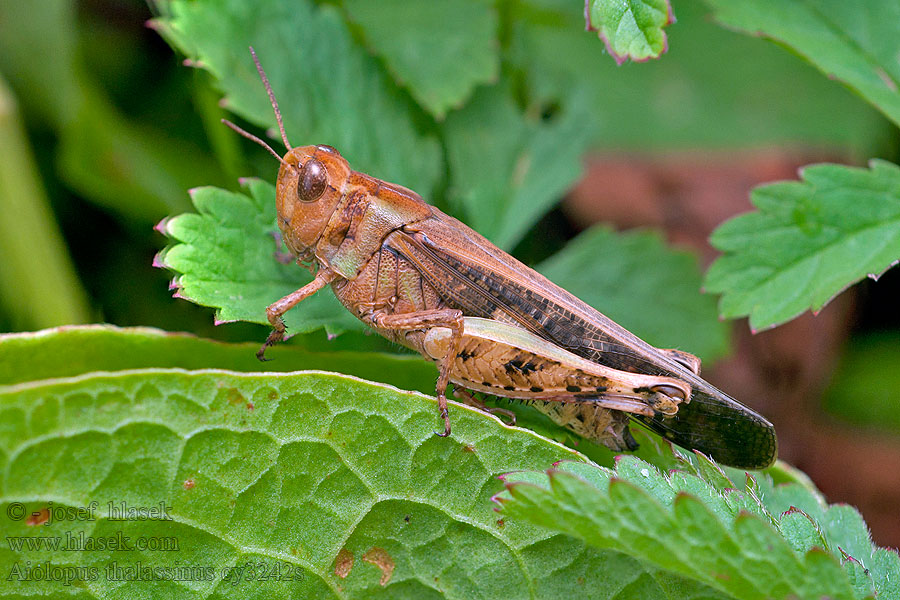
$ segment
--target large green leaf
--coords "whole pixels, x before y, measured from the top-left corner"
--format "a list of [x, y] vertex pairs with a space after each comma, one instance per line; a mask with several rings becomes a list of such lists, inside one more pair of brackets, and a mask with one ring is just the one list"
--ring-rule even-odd
[[469, 98], [477, 84], [490, 82], [497, 77], [499, 67], [496, 8], [486, 0], [444, 0], [440, 2], [409, 2], [405, 0], [382, 0], [375, 2], [364, 0], [347, 0], [344, 4], [352, 20], [360, 26], [373, 49], [380, 54], [398, 82], [407, 87], [419, 103], [439, 119], [450, 109], [459, 106]]
[[116, 371], [151, 367], [192, 369], [217, 368], [244, 372], [314, 370], [335, 371], [393, 385], [402, 389], [434, 394], [437, 372], [433, 365], [417, 356], [369, 352], [313, 350], [292, 344], [279, 345], [267, 351], [270, 361], [261, 362], [254, 357], [260, 343], [225, 344], [184, 333], [173, 333], [151, 328], [120, 328], [109, 325], [91, 325], [75, 327], [64, 327], [37, 332], [0, 335], [0, 386], [52, 378], [76, 376], [94, 371]]
[[[56, 597], [75, 590], [84, 598], [173, 597], [369, 597], [383, 592], [393, 597], [580, 597], [610, 599], [727, 598], [707, 579], [659, 560], [656, 549], [639, 543], [625, 550], [599, 550], [569, 536], [543, 532], [516, 516], [497, 519], [488, 500], [502, 489], [496, 475], [512, 470], [529, 479], [563, 459], [581, 459], [577, 454], [525, 430], [507, 427], [478, 411], [452, 403], [453, 436], [442, 440], [431, 432], [439, 420], [434, 399], [344, 376], [319, 372], [244, 374], [219, 370], [145, 369], [92, 373], [83, 371], [152, 365], [203, 366], [207, 361], [246, 369], [255, 345], [228, 345], [150, 330], [82, 327], [0, 337], [0, 363], [6, 367], [0, 389], [0, 512], [6, 544], [0, 551], [0, 596]], [[827, 506], [809, 485], [772, 485], [769, 479], [749, 480], [746, 494], [729, 491], [745, 474], [730, 469], [732, 480], [700, 456], [689, 462], [669, 445], [640, 435], [647, 464], [635, 458], [618, 459], [617, 476], [647, 478], [655, 468], [674, 469], [670, 485], [703, 501], [765, 516], [797, 506], [778, 529], [796, 553], [812, 540], [833, 552], [838, 546], [862, 564], [847, 564], [860, 586], [884, 586], [898, 571], [896, 554], [872, 550], [864, 523], [853, 509]], [[282, 347], [278, 357], [283, 364], [383, 370], [379, 377], [414, 378], [415, 363], [392, 356], [346, 352], [332, 355]], [[175, 544], [178, 552], [110, 548], [73, 552], [66, 548], [83, 537], [87, 543]], [[115, 520], [109, 505], [160, 510], [172, 519]], [[635, 526], [632, 539], [655, 539], [659, 525], [652, 519]], [[778, 464], [767, 472], [779, 482], [797, 478]], [[756, 557], [740, 546], [730, 560], [752, 564]], [[78, 373], [76, 377], [18, 383], [14, 381]], [[84, 507], [95, 520], [87, 520], [67, 511]], [[29, 365], [34, 356], [48, 357], [46, 366]], [[584, 464], [587, 479], [596, 469]]]
[[706, 275], [706, 290], [723, 294], [719, 310], [724, 317], [750, 316], [750, 325], [755, 330], [771, 327], [791, 319], [808, 309], [817, 311], [839, 292], [867, 275], [876, 276], [900, 260], [900, 167], [884, 161], [872, 160], [869, 170], [835, 165], [815, 165], [801, 170], [802, 182], [781, 182], [756, 188], [750, 198], [758, 211], [738, 216], [719, 227], [711, 237], [711, 243], [725, 254], [714, 262]]
[[808, 60], [829, 77], [842, 81], [887, 115], [895, 124], [900, 125], [900, 60], [900, 38], [897, 34], [897, 25], [900, 21], [900, 4], [891, 0], [865, 0], [861, 2], [847, 2], [840, 0], [755, 0], [751, 2], [735, 2], [719, 0], [705, 0], [714, 8], [716, 18], [727, 26], [770, 38], [788, 47]]
[[[875, 591], [888, 598], [897, 591], [890, 582], [900, 576], [900, 560], [895, 552], [875, 548], [858, 513], [846, 506], [825, 507], [817, 495], [799, 484], [774, 487], [764, 481], [762, 487], [750, 476], [739, 489], [727, 489], [734, 485], [713, 463], [703, 460], [693, 473], [677, 469], [666, 474], [638, 458], [623, 457], [613, 470], [586, 464], [565, 464], [547, 474], [514, 473], [504, 477], [508, 490], [498, 497], [504, 514], [580, 538], [599, 548], [614, 549], [642, 558], [655, 565], [702, 582], [737, 599], [786, 598], [867, 598]], [[774, 497], [761, 502], [762, 493], [769, 493]]]
[[542, 121], [537, 115], [525, 113], [517, 107], [505, 85], [480, 88], [470, 103], [463, 108], [448, 115], [444, 127], [452, 178], [450, 196], [465, 212], [469, 224], [502, 248], [509, 249], [516, 244], [534, 223], [559, 201], [568, 188], [576, 182], [582, 171], [581, 161], [592, 133], [592, 121], [584, 97], [571, 97], [563, 113], [548, 121]]
[[587, 27], [596, 31], [606, 45], [608, 51], [618, 65], [628, 60], [642, 61], [658, 57], [667, 50], [667, 41], [663, 28], [675, 21], [668, 0], [591, 0], [586, 8]]
[[[454, 434], [445, 440], [432, 434], [438, 419], [434, 400], [341, 376], [316, 373], [254, 375], [157, 369], [93, 375], [4, 388], [0, 393], [0, 512], [6, 542], [0, 552], [0, 596], [116, 598], [152, 597], [333, 598], [474, 598], [584, 597], [606, 599], [719, 597], [708, 589], [614, 552], [597, 551], [572, 538], [548, 533], [514, 519], [498, 519], [489, 499], [503, 488], [496, 475], [511, 470], [548, 468], [553, 462], [578, 456], [525, 430], [509, 429], [476, 411], [453, 404]], [[133, 548], [74, 552], [42, 546], [55, 540], [69, 544], [67, 536], [100, 541], [123, 539]], [[109, 506], [157, 509], [171, 519], [115, 520]], [[177, 545], [177, 553], [136, 549], [143, 543]], [[40, 579], [32, 567], [54, 568], [61, 576]], [[87, 520], [61, 511], [84, 507], [95, 520]], [[38, 528], [44, 510], [52, 508], [50, 522]]]
[[[192, 370], [213, 368], [244, 372], [287, 372], [301, 370], [331, 371], [392, 385], [404, 390], [416, 390], [434, 396], [437, 372], [433, 364], [411, 354], [398, 355], [381, 352], [330, 349], [347, 336], [322, 344], [320, 340], [301, 339], [299, 344], [280, 344], [268, 350], [270, 361], [260, 362], [254, 357], [260, 343], [223, 343], [183, 333], [174, 333], [151, 328], [121, 328], [109, 325], [88, 325], [0, 335], [0, 386], [82, 375], [97, 371], [116, 371], [151, 368], [176, 368]], [[606, 447], [583, 439], [551, 422], [545, 415], [530, 407], [504, 399], [488, 399], [489, 403], [515, 411], [518, 425], [575, 448], [598, 464], [612, 466], [616, 453]], [[642, 429], [635, 429], [633, 434], [640, 446], [636, 454], [663, 469], [675, 464], [677, 450], [654, 434]], [[782, 480], [786, 479], [778, 465], [765, 471]]]
[[249, 3], [239, 0], [185, 2], [180, 0], [161, 3], [168, 16], [155, 22], [163, 35], [217, 79], [228, 108], [252, 122], [269, 127], [276, 126], [272, 109], [252, 62], [247, 46], [254, 46], [280, 103], [289, 139], [294, 145], [327, 144], [337, 147], [357, 170], [407, 186], [428, 196], [439, 174], [439, 155], [436, 141], [414, 129], [409, 108], [398, 90], [366, 50], [354, 42], [339, 14], [332, 6], [316, 7], [308, 0], [277, 0], [261, 3]]
[[539, 271], [650, 343], [665, 348], [675, 348], [694, 353], [706, 361], [720, 357], [728, 351], [728, 327], [716, 317], [716, 299], [700, 294], [701, 274], [696, 257], [686, 251], [673, 251], [667, 248], [657, 234], [646, 232], [615, 233], [607, 228], [599, 226], [586, 231], [572, 241], [562, 250], [538, 266]]
[[[265, 312], [268, 305], [312, 280], [309, 272], [295, 264], [283, 265], [276, 260], [275, 253], [283, 249], [276, 246], [272, 233], [276, 233], [274, 185], [259, 180], [252, 179], [242, 181], [250, 196], [214, 188], [197, 188], [190, 195], [199, 214], [188, 213], [163, 221], [158, 227], [163, 233], [180, 242], [163, 250], [154, 263], [171, 269], [178, 273], [173, 283], [177, 296], [203, 305], [217, 308], [216, 319], [221, 322], [240, 320], [264, 324], [268, 323]], [[330, 290], [322, 290], [285, 315], [288, 334], [309, 331], [322, 327], [333, 333], [363, 326], [336, 299]]]

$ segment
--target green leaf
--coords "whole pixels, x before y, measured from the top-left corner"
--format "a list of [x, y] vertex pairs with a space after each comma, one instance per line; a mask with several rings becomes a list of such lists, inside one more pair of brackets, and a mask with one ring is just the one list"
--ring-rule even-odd
[[669, 250], [656, 233], [634, 232], [618, 234], [603, 226], [597, 226], [581, 234], [561, 251], [536, 267], [546, 276], [650, 343], [661, 347], [681, 349], [695, 354], [706, 360], [712, 360], [728, 352], [728, 327], [717, 319], [714, 298], [700, 294], [701, 275], [696, 257], [690, 252]]
[[496, 8], [485, 0], [445, 0], [441, 2], [409, 2], [405, 0], [382, 0], [376, 3], [365, 0], [348, 0], [344, 5], [352, 20], [362, 28], [369, 43], [382, 58], [398, 83], [408, 88], [415, 99], [439, 120], [449, 109], [461, 106], [471, 95], [477, 84], [490, 82], [496, 79], [499, 67]]
[[[276, 245], [272, 234], [277, 231], [275, 220], [275, 190], [271, 184], [255, 179], [241, 181], [250, 195], [206, 187], [192, 190], [191, 197], [199, 214], [188, 213], [164, 221], [157, 227], [161, 232], [181, 243], [168, 247], [158, 255], [154, 264], [174, 270], [178, 275], [173, 281], [177, 296], [202, 305], [216, 308], [217, 322], [245, 321], [267, 324], [266, 306], [308, 283], [312, 277], [310, 273], [296, 264], [283, 265], [276, 260], [275, 253], [283, 250]], [[335, 334], [348, 329], [363, 329], [362, 325], [340, 304], [329, 290], [323, 290], [304, 301], [302, 307], [288, 312], [284, 317], [289, 334], [310, 331], [322, 327]]]
[[884, 161], [872, 160], [869, 170], [835, 165], [814, 165], [801, 170], [802, 182], [781, 182], [756, 188], [751, 194], [751, 201], [758, 211], [738, 216], [719, 227], [711, 236], [711, 243], [725, 254], [711, 265], [706, 277], [705, 287], [709, 292], [722, 293], [719, 311], [727, 319], [749, 314], [751, 329], [758, 330], [777, 325], [793, 318], [808, 309], [817, 311], [844, 289], [867, 275], [876, 277], [900, 259], [900, 167]]
[[592, 126], [587, 105], [582, 98], [572, 98], [564, 113], [548, 121], [541, 121], [536, 115], [524, 114], [514, 103], [504, 85], [480, 88], [465, 107], [448, 115], [443, 127], [452, 177], [450, 197], [464, 209], [470, 225], [502, 248], [511, 249], [535, 222], [548, 211], [577, 180], [582, 172], [581, 158], [587, 148]]
[[826, 542], [814, 521], [807, 515], [798, 509], [791, 509], [782, 515], [779, 525], [779, 530], [795, 551], [802, 554], [811, 550], [815, 547], [826, 548]]
[[[40, 539], [93, 538], [177, 544], [177, 553], [134, 550], [73, 551], [4, 546], [0, 553], [0, 570], [18, 575], [0, 578], [0, 595], [39, 597], [147, 597], [192, 598], [221, 597], [332, 598], [390, 597], [501, 598], [565, 597], [670, 599], [670, 589], [686, 589], [684, 597], [717, 598], [708, 589], [664, 573], [620, 553], [598, 551], [566, 536], [554, 535], [514, 519], [498, 519], [489, 499], [503, 488], [496, 475], [512, 470], [541, 469], [577, 454], [524, 430], [507, 428], [475, 410], [453, 404], [454, 434], [446, 439], [433, 435], [438, 410], [433, 399], [336, 375], [313, 373], [262, 376], [213, 371], [154, 370], [92, 375], [0, 389], [0, 506], [4, 535], [37, 545]], [[29, 580], [12, 569], [48, 564], [72, 572], [75, 581]], [[112, 506], [155, 508], [171, 519], [113, 521]], [[40, 527], [32, 526], [25, 516], [52, 507], [59, 517]], [[97, 520], [67, 519], [65, 509], [83, 508]], [[127, 569], [147, 569], [142, 577], [118, 575]], [[174, 578], [173, 567], [187, 568]]]
[[276, 0], [256, 5], [239, 0], [189, 2], [173, 0], [162, 6], [168, 16], [156, 22], [162, 34], [217, 79], [229, 109], [260, 126], [275, 127], [275, 118], [247, 48], [253, 45], [281, 104], [289, 140], [295, 145], [328, 144], [339, 149], [355, 169], [414, 189], [426, 196], [431, 192], [439, 174], [440, 159], [436, 140], [414, 129], [411, 114], [400, 93], [374, 59], [354, 41], [334, 7], [316, 7], [306, 0]]
[[0, 335], [0, 385], [80, 375], [94, 371], [115, 371], [153, 367], [193, 369], [216, 368], [244, 372], [314, 370], [338, 371], [345, 374], [390, 384], [406, 390], [416, 390], [429, 394], [434, 394], [437, 371], [433, 365], [417, 356], [368, 352], [313, 350], [292, 344], [284, 344], [273, 347], [267, 353], [272, 360], [261, 362], [254, 357], [260, 343], [227, 344], [182, 333], [173, 333], [151, 328], [119, 328], [107, 324], [50, 329], [38, 332]]
[[568, 0], [523, 0], [513, 15], [509, 55], [512, 64], [527, 72], [531, 93], [550, 102], [564, 104], [572, 89], [586, 91], [595, 128], [591, 147], [621, 152], [624, 148], [642, 150], [749, 148], [792, 145], [830, 148], [845, 153], [850, 148], [863, 155], [871, 155], [874, 140], [882, 139], [886, 122], [880, 114], [842, 86], [828, 80], [809, 65], [778, 47], [717, 26], [701, 0], [680, 0], [677, 4], [678, 21], [671, 34], [675, 36], [664, 60], [618, 66], [612, 61], [598, 59], [600, 41], [584, 33], [583, 2]]
[[725, 25], [756, 35], [762, 35], [786, 46], [809, 61], [829, 77], [840, 80], [880, 110], [896, 124], [900, 126], [900, 62], [897, 58], [900, 53], [900, 38], [897, 34], [897, 24], [900, 20], [900, 6], [896, 2], [871, 0], [862, 5], [835, 0], [756, 0], [752, 2], [734, 2], [719, 0], [705, 0], [714, 10], [717, 19]]
[[[807, 484], [794, 483], [775, 485], [769, 477], [762, 477], [758, 482], [757, 494], [772, 515], [781, 515], [779, 527], [783, 530], [793, 528], [785, 536], [794, 543], [805, 540], [806, 544], [815, 543], [841, 560], [859, 597], [871, 594], [873, 589], [878, 592], [878, 598], [898, 598], [896, 583], [900, 570], [900, 560], [897, 553], [878, 548], [872, 542], [869, 530], [858, 511], [851, 506], [840, 504], [828, 505], [819, 491]], [[784, 519], [798, 520], [797, 511], [801, 511], [814, 527], [814, 532], [804, 523], [805, 532], [798, 532], [797, 521], [783, 526]]]
[[667, 41], [663, 28], [675, 21], [668, 0], [627, 0], [623, 2], [610, 0], [590, 0], [587, 28], [597, 31], [599, 36], [604, 42], [608, 51], [618, 65], [628, 60], [643, 61], [658, 57], [667, 50]]
[[[900, 575], [900, 568], [872, 545], [870, 539], [858, 540], [856, 548], [860, 562], [870, 569], [871, 578], [855, 566], [841, 565], [842, 555], [828, 552], [821, 547], [797, 549], [801, 530], [792, 513], [774, 518], [748, 485], [744, 490], [724, 490], [691, 473], [676, 470], [667, 475], [648, 463], [632, 457], [622, 457], [614, 470], [583, 464], [564, 463], [541, 480], [532, 473], [505, 475], [507, 490], [498, 497], [504, 514], [583, 539], [598, 548], [618, 550], [726, 593], [730, 597], [744, 599], [798, 597], [862, 598], [874, 591], [889, 593], [890, 588], [877, 586]], [[809, 491], [792, 483], [790, 487], [811, 498]], [[781, 533], [781, 523], [792, 532], [787, 540]]]

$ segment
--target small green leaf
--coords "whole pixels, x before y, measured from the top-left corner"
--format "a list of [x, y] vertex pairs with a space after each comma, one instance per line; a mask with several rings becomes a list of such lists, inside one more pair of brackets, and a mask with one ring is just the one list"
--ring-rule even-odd
[[[608, 482], [614, 477], [623, 481], [630, 481], [650, 492], [652, 496], [665, 505], [669, 505], [674, 501], [677, 491], [672, 486], [667, 476], [657, 468], [642, 460], [632, 456], [626, 455], [617, 459], [614, 471], [593, 468], [588, 464], [586, 469], [578, 465], [566, 465], [566, 471], [573, 473], [601, 490], [608, 490]], [[598, 486], [598, 481], [604, 484]]]
[[714, 10], [717, 19], [725, 25], [756, 35], [762, 35], [788, 47], [812, 63], [830, 78], [841, 80], [889, 117], [900, 126], [900, 62], [897, 58], [900, 53], [900, 38], [897, 34], [897, 24], [900, 20], [900, 5], [890, 1], [867, 2], [861, 5], [840, 0], [756, 0], [752, 2], [735, 2], [719, 0], [705, 0]]
[[[824, 502], [824, 499], [808, 475], [796, 468], [780, 460], [764, 471], [769, 478], [770, 477], [774, 485], [792, 483], [804, 488]], [[745, 471], [728, 467], [723, 468], [730, 474], [730, 478], [735, 482], [740, 482], [746, 479], [747, 473]], [[758, 493], [758, 485], [749, 483], [747, 485], [755, 485], [754, 490]]]
[[559, 201], [570, 186], [574, 185], [582, 171], [581, 159], [588, 146], [592, 127], [587, 105], [582, 98], [571, 98], [565, 112], [548, 121], [541, 121], [537, 116], [525, 114], [516, 107], [510, 94], [501, 86], [481, 87], [465, 107], [448, 115], [444, 125], [448, 155], [452, 176], [450, 195], [452, 200], [461, 205], [468, 217], [468, 223], [499, 246], [508, 250], [516, 244], [534, 223]]
[[829, 164], [810, 166], [801, 171], [802, 182], [781, 182], [756, 188], [751, 194], [751, 201], [758, 211], [738, 216], [720, 226], [711, 237], [711, 243], [725, 254], [714, 262], [707, 273], [705, 286], [708, 291], [723, 294], [719, 308], [723, 317], [732, 318], [749, 314], [751, 329], [759, 330], [788, 321], [808, 309], [817, 311], [844, 289], [867, 275], [875, 277], [900, 260], [900, 168], [889, 162], [872, 160], [869, 170]]
[[437, 373], [433, 364], [413, 355], [396, 355], [372, 352], [313, 350], [292, 344], [282, 344], [268, 350], [269, 361], [261, 362], [254, 357], [260, 343], [227, 344], [182, 333], [173, 333], [151, 328], [120, 328], [109, 325], [90, 325], [46, 330], [34, 333], [0, 334], [0, 386], [45, 379], [76, 376], [95, 371], [115, 371], [144, 368], [225, 369], [243, 372], [315, 370], [333, 371], [390, 384], [404, 390], [416, 390], [433, 395]]
[[485, 0], [444, 0], [440, 2], [409, 2], [405, 0], [382, 0], [375, 2], [364, 0], [349, 0], [344, 3], [352, 21], [358, 23], [372, 47], [381, 56], [399, 84], [408, 88], [417, 101], [440, 120], [449, 109], [461, 106], [470, 96], [477, 84], [488, 83], [496, 79], [499, 67], [496, 8]]
[[733, 483], [719, 466], [711, 459], [699, 452], [695, 452], [696, 456], [698, 469], [698, 473], [708, 482], [718, 489], [723, 490], [733, 487]]
[[[727, 509], [729, 493], [693, 475], [677, 471], [664, 476], [651, 465], [635, 458], [622, 458], [614, 471], [589, 465], [563, 463], [542, 482], [534, 479], [533, 474], [510, 474], [503, 478], [508, 490], [498, 497], [504, 514], [580, 538], [599, 548], [618, 550], [662, 568], [703, 583], [735, 598], [780, 598], [794, 596], [800, 598], [863, 598], [874, 590], [883, 591], [876, 585], [900, 575], [897, 564], [875, 550], [868, 538], [860, 552], [867, 556], [858, 562], [871, 570], [871, 578], [849, 561], [840, 566], [844, 556], [810, 548], [809, 539], [799, 540], [799, 528], [790, 512], [783, 527], [792, 535], [787, 539], [780, 534], [780, 525], [747, 489], [740, 493], [758, 506], [754, 513]], [[887, 572], [875, 572], [870, 565], [884, 568]]]
[[161, 3], [166, 17], [155, 22], [163, 35], [216, 78], [230, 110], [264, 127], [275, 127], [275, 119], [268, 98], [251, 59], [247, 46], [254, 46], [280, 104], [289, 139], [294, 145], [329, 144], [341, 151], [355, 169], [409, 187], [429, 196], [439, 174], [440, 157], [436, 140], [415, 130], [409, 109], [402, 103], [400, 92], [364, 48], [355, 43], [334, 6], [317, 7], [307, 0], [275, 0], [258, 4], [237, 0], [189, 2], [178, 0]]
[[667, 40], [663, 28], [675, 21], [668, 0], [627, 0], [623, 1], [605, 0], [589, 0], [587, 28], [597, 32], [606, 45], [608, 51], [618, 65], [628, 60], [642, 61], [658, 57], [667, 50]]
[[782, 515], [779, 524], [779, 528], [782, 534], [791, 545], [795, 552], [804, 553], [816, 547], [827, 550], [827, 545], [825, 540], [815, 523], [810, 517], [798, 509], [792, 509]]
[[[198, 214], [189, 213], [166, 220], [159, 225], [160, 231], [179, 242], [160, 253], [154, 263], [179, 273], [172, 284], [177, 290], [175, 295], [199, 304], [216, 308], [216, 320], [222, 322], [240, 320], [263, 324], [268, 324], [265, 310], [268, 305], [311, 281], [310, 273], [296, 264], [281, 265], [275, 258], [276, 251], [284, 251], [275, 244], [275, 191], [272, 185], [260, 180], [250, 179], [242, 182], [249, 195], [209, 187], [192, 190], [191, 195]], [[336, 299], [330, 290], [323, 290], [304, 301], [301, 307], [286, 314], [285, 319], [289, 334], [310, 331], [322, 327], [331, 333], [363, 327]]]
[[615, 233], [605, 227], [599, 226], [590, 229], [573, 240], [562, 250], [536, 267], [546, 276], [650, 343], [660, 347], [681, 349], [695, 354], [706, 360], [712, 360], [725, 354], [728, 349], [728, 326], [716, 319], [714, 298], [700, 294], [701, 277], [696, 257], [686, 251], [674, 251], [667, 248], [657, 234], [646, 232]]

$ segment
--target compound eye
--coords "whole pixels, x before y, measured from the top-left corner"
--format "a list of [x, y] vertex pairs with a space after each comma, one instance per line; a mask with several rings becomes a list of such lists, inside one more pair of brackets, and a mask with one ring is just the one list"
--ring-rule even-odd
[[297, 193], [300, 200], [304, 202], [312, 202], [318, 200], [324, 192], [327, 184], [327, 176], [325, 166], [319, 161], [313, 158], [307, 161], [300, 170], [298, 182]]

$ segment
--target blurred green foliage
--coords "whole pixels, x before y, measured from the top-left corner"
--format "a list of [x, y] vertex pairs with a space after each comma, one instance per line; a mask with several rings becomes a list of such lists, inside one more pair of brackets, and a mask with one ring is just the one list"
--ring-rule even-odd
[[[165, 291], [165, 275], [151, 268], [150, 261], [159, 237], [149, 227], [167, 214], [189, 207], [186, 188], [208, 182], [228, 183], [227, 167], [234, 169], [236, 161], [214, 156], [195, 107], [219, 112], [202, 77], [178, 67], [176, 61], [154, 33], [143, 26], [150, 13], [143, 2], [83, 2], [48, 0], [40, 5], [3, 0], [0, 4], [0, 69], [18, 103], [31, 148], [3, 149], [5, 154], [34, 155], [53, 212], [45, 229], [61, 229], [66, 244], [59, 244], [27, 226], [12, 208], [13, 197], [3, 195], [3, 219], [14, 233], [13, 243], [39, 254], [54, 248], [57, 263], [74, 262], [74, 276], [81, 281], [66, 288], [52, 288], [56, 274], [44, 267], [30, 269], [29, 276], [17, 285], [5, 285], [0, 291], [6, 309], [0, 317], [4, 329], [30, 329], [79, 321], [109, 321], [124, 324], [166, 324], [168, 328], [213, 331], [199, 312], [172, 303]], [[30, 307], [20, 307], [16, 300], [25, 281], [35, 283], [44, 279], [45, 300], [33, 300]], [[40, 187], [30, 197], [14, 199], [23, 205], [36, 206], [42, 204]], [[45, 307], [33, 307], [50, 299], [66, 308], [47, 316]], [[71, 317], [87, 293], [91, 312], [81, 309], [80, 317]], [[4, 272], [13, 271], [13, 257], [3, 253]], [[4, 189], [16, 173], [4, 174]], [[234, 154], [238, 143], [225, 137]]]
[[841, 361], [824, 396], [824, 407], [832, 415], [854, 425], [878, 429], [888, 433], [900, 434], [900, 371], [900, 341], [895, 331], [881, 331], [859, 336], [844, 349]]

